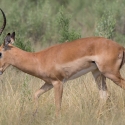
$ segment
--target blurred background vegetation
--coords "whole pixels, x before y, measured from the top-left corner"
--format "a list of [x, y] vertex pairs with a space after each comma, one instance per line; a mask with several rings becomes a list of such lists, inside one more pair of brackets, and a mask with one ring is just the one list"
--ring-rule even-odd
[[[80, 37], [95, 36], [102, 36], [113, 39], [114, 40], [120, 43], [124, 43], [125, 39], [125, 1], [123, 0], [92, 0], [94, 1], [88, 0], [34, 0], [0, 0], [0, 8], [2, 8], [6, 15], [7, 19], [7, 25], [5, 30], [2, 36], [1, 41], [5, 37], [6, 33], [15, 31], [16, 33], [16, 41], [19, 42], [17, 41], [24, 42], [18, 45], [16, 46], [22, 46], [20, 47], [29, 51], [30, 51], [34, 50], [30, 48], [31, 44], [35, 50], [37, 44], [38, 48], [38, 49], [46, 47], [56, 43], [62, 42], [69, 41], [80, 38]], [[0, 25], [2, 25], [2, 23], [3, 19], [1, 13], [0, 15]], [[29, 46], [28, 49], [24, 48], [25, 44]]]

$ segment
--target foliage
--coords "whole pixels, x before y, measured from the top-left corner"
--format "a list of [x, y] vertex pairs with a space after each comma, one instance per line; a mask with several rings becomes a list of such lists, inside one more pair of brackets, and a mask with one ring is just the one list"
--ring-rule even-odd
[[57, 21], [59, 29], [59, 33], [60, 37], [59, 41], [61, 42], [70, 41], [77, 39], [79, 39], [81, 37], [80, 32], [79, 34], [76, 30], [70, 29], [70, 17], [65, 14], [64, 12], [64, 8], [61, 8], [59, 11], [57, 18]]
[[116, 23], [115, 19], [114, 19], [112, 14], [109, 12], [105, 12], [102, 16], [98, 23], [97, 24], [96, 28], [95, 29], [95, 34], [98, 36], [102, 36], [110, 39], [114, 39], [113, 38], [115, 31], [115, 27]]
[[15, 42], [15, 45], [19, 48], [26, 51], [31, 52], [33, 51], [33, 48], [31, 46], [31, 42], [27, 40], [28, 41], [23, 40], [25, 39], [19, 35], [18, 35]]
[[[14, 31], [19, 34], [21, 41], [25, 42], [30, 40], [31, 43], [40, 43], [38, 44], [43, 46], [46, 44], [52, 44], [60, 42], [64, 42], [68, 40], [72, 40], [81, 37], [91, 36], [95, 34], [95, 23], [96, 25], [97, 35], [102, 35], [101, 30], [103, 30], [104, 36], [109, 37], [114, 37], [112, 35], [115, 33], [115, 39], [121, 42], [120, 36], [121, 34], [124, 39], [125, 35], [125, 27], [124, 23], [125, 21], [125, 17], [124, 13], [125, 9], [124, 7], [125, 5], [125, 1], [123, 0], [101, 0], [103, 1], [97, 0], [92, 0], [94, 1], [86, 0], [77, 0], [79, 1], [71, 0], [35, 0], [37, 1], [29, 0], [1, 0], [0, 3], [1, 7], [5, 13], [7, 18], [7, 25], [5, 30], [4, 33], [12, 32]], [[110, 24], [107, 26], [111, 28], [109, 29], [108, 33], [106, 33], [107, 29], [107, 27], [105, 31], [104, 26], [108, 24], [108, 19], [110, 23]], [[3, 18], [2, 17], [0, 13], [0, 27]], [[114, 29], [114, 24], [116, 21], [115, 30], [115, 32]], [[105, 24], [104, 22], [105, 18], [107, 20]], [[112, 30], [114, 33], [112, 34], [111, 35]], [[19, 6], [22, 5], [21, 7]], [[62, 8], [63, 5], [63, 10]]]

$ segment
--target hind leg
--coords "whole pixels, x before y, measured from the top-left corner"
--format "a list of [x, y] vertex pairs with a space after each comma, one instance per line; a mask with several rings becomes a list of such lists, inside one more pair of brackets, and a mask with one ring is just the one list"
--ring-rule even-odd
[[102, 115], [102, 111], [103, 105], [104, 107], [109, 96], [109, 94], [107, 88], [106, 81], [106, 77], [97, 69], [93, 71], [92, 72], [93, 76], [98, 87], [99, 91], [100, 100], [99, 101], [99, 105], [97, 111], [97, 117], [100, 117], [101, 113]]
[[108, 78], [111, 79], [114, 83], [124, 89], [125, 89], [125, 81], [121, 76], [119, 70], [118, 72], [114, 74], [115, 73], [107, 73], [103, 74]]
[[93, 71], [92, 70], [92, 74], [99, 89], [100, 100], [106, 101], [108, 99], [109, 95], [107, 89], [106, 81], [106, 77], [97, 69]]
[[[110, 79], [116, 84], [122, 88], [125, 89], [125, 80], [122, 78], [119, 70], [120, 70], [122, 61], [121, 59], [115, 59], [113, 60], [114, 59], [102, 62], [97, 63], [97, 66], [100, 72], [106, 77]], [[109, 62], [111, 63], [108, 63]]]

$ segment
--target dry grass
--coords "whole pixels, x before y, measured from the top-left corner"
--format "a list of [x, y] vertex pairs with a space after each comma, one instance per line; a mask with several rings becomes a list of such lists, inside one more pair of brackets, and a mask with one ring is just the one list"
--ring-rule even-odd
[[109, 80], [107, 80], [108, 88], [111, 94], [110, 98], [105, 106], [100, 110], [99, 109], [99, 99], [98, 90], [94, 81], [90, 73], [78, 79], [71, 81], [70, 81], [64, 85], [64, 91], [62, 105], [62, 115], [60, 119], [55, 119], [54, 114], [55, 109], [54, 102], [54, 97], [53, 90], [50, 91], [41, 96], [39, 100], [39, 109], [37, 115], [33, 118], [32, 114], [34, 110], [33, 93], [44, 83], [38, 79], [34, 77], [28, 75], [12, 68], [9, 68], [0, 78], [1, 83], [0, 84], [0, 125], [93, 125], [124, 125], [125, 123], [125, 94], [124, 90], [123, 90], [114, 84]]

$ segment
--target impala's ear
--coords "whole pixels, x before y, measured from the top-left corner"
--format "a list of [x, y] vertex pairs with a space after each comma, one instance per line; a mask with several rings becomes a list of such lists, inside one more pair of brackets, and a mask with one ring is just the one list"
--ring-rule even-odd
[[15, 40], [15, 33], [14, 31], [11, 35], [11, 44], [13, 44]]
[[6, 47], [9, 45], [7, 44], [13, 44], [15, 40], [15, 32], [11, 33], [13, 34], [8, 33], [4, 40], [4, 45], [3, 43], [4, 47]]
[[5, 47], [9, 46], [8, 45], [11, 41], [11, 35], [12, 34], [8, 33], [4, 40], [4, 45], [3, 43], [4, 47]]

